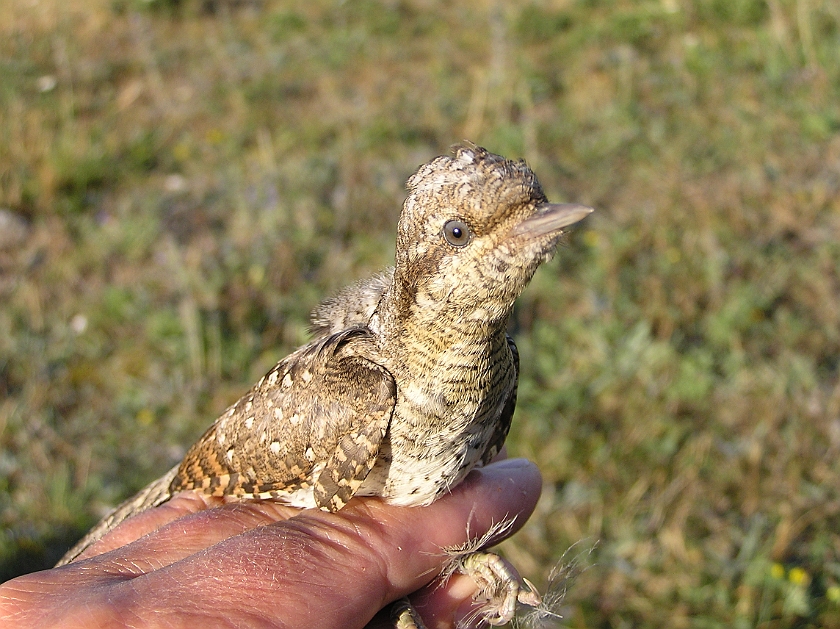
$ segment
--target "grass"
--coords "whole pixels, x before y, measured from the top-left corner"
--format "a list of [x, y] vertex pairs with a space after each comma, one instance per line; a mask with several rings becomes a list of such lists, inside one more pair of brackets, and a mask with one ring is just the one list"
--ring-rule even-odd
[[0, 579], [47, 566], [110, 506], [168, 468], [213, 418], [281, 357], [305, 339], [308, 310], [337, 288], [389, 264], [404, 181], [416, 166], [464, 137], [532, 164], [552, 199], [586, 202], [599, 209], [536, 278], [518, 305], [512, 327], [524, 358], [520, 400], [509, 449], [538, 461], [545, 478], [544, 495], [533, 521], [503, 549], [524, 574], [537, 580], [576, 542], [593, 548], [567, 596], [564, 622], [571, 627], [840, 627], [840, 39], [840, 12], [831, 0], [551, 1], [464, 4], [411, 1], [44, 0], [4, 4], [0, 36]]

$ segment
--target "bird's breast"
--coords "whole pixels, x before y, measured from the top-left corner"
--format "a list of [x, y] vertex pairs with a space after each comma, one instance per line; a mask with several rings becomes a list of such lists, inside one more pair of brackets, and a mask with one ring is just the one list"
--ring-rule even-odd
[[516, 374], [511, 353], [505, 344], [480, 352], [459, 351], [440, 356], [432, 368], [425, 366], [421, 373], [427, 376], [397, 377], [397, 401], [390, 425], [376, 464], [360, 490], [361, 495], [380, 495], [393, 504], [406, 505], [429, 504], [439, 495], [455, 486], [481, 459], [498, 428], [505, 403], [516, 387]]

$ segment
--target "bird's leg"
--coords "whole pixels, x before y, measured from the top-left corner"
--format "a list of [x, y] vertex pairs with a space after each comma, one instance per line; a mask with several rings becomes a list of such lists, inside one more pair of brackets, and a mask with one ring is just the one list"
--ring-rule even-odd
[[512, 621], [518, 603], [537, 608], [542, 600], [536, 588], [526, 579], [520, 578], [512, 567], [497, 554], [483, 551], [476, 551], [454, 559], [457, 563], [457, 571], [471, 577], [479, 588], [472, 600], [482, 604], [477, 614], [491, 625], [502, 625]]
[[483, 549], [506, 534], [514, 524], [514, 519], [508, 519], [494, 524], [484, 535], [470, 539], [461, 545], [444, 547], [443, 551], [450, 557], [450, 562], [441, 575], [443, 584], [455, 572], [470, 576], [479, 589], [472, 599], [481, 605], [473, 614], [491, 625], [502, 625], [508, 623], [514, 616], [518, 603], [536, 608], [541, 605], [542, 599], [534, 586], [525, 579], [521, 579], [514, 569], [498, 555]]
[[[453, 568], [450, 574], [457, 572], [470, 576], [479, 588], [472, 600], [482, 605], [474, 614], [491, 625], [504, 625], [512, 620], [516, 612], [517, 602], [535, 608], [541, 605], [542, 600], [535, 587], [525, 578], [520, 579], [514, 570], [498, 554], [482, 551], [477, 551], [453, 557]], [[426, 629], [422, 619], [406, 597], [394, 602], [391, 608], [391, 619], [395, 629]]]
[[[481, 550], [491, 539], [510, 528], [514, 521], [510, 520], [494, 525], [487, 534], [458, 546], [444, 547], [444, 551], [451, 559], [439, 577], [439, 586], [444, 585], [454, 573], [469, 575], [478, 588], [472, 599], [481, 605], [467, 617], [465, 625], [478, 618], [491, 625], [504, 625], [512, 620], [517, 610], [517, 603], [538, 609], [542, 604], [542, 599], [536, 588], [527, 579], [521, 578], [511, 566], [497, 554]], [[393, 603], [390, 612], [391, 621], [396, 629], [426, 629], [422, 619], [406, 596]]]

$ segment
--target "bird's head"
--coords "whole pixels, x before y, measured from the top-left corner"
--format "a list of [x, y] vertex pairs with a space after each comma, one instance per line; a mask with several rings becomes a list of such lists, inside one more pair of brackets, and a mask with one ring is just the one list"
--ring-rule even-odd
[[407, 183], [409, 193], [399, 220], [396, 254], [395, 282], [401, 285], [403, 307], [410, 305], [426, 311], [454, 314], [458, 317], [501, 321], [507, 317], [514, 302], [530, 280], [539, 265], [553, 255], [563, 229], [587, 216], [593, 209], [581, 205], [549, 203], [533, 171], [522, 161], [514, 162], [475, 146], [464, 145], [454, 148], [454, 156], [441, 156], [420, 167]]

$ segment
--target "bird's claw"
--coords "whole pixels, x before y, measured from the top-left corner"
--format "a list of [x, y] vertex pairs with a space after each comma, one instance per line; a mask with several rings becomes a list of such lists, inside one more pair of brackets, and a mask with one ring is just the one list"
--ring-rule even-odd
[[[532, 607], [538, 607], [543, 603], [542, 598], [537, 589], [529, 580], [523, 577], [517, 599], [519, 603]], [[522, 585], [526, 586], [523, 589]]]

